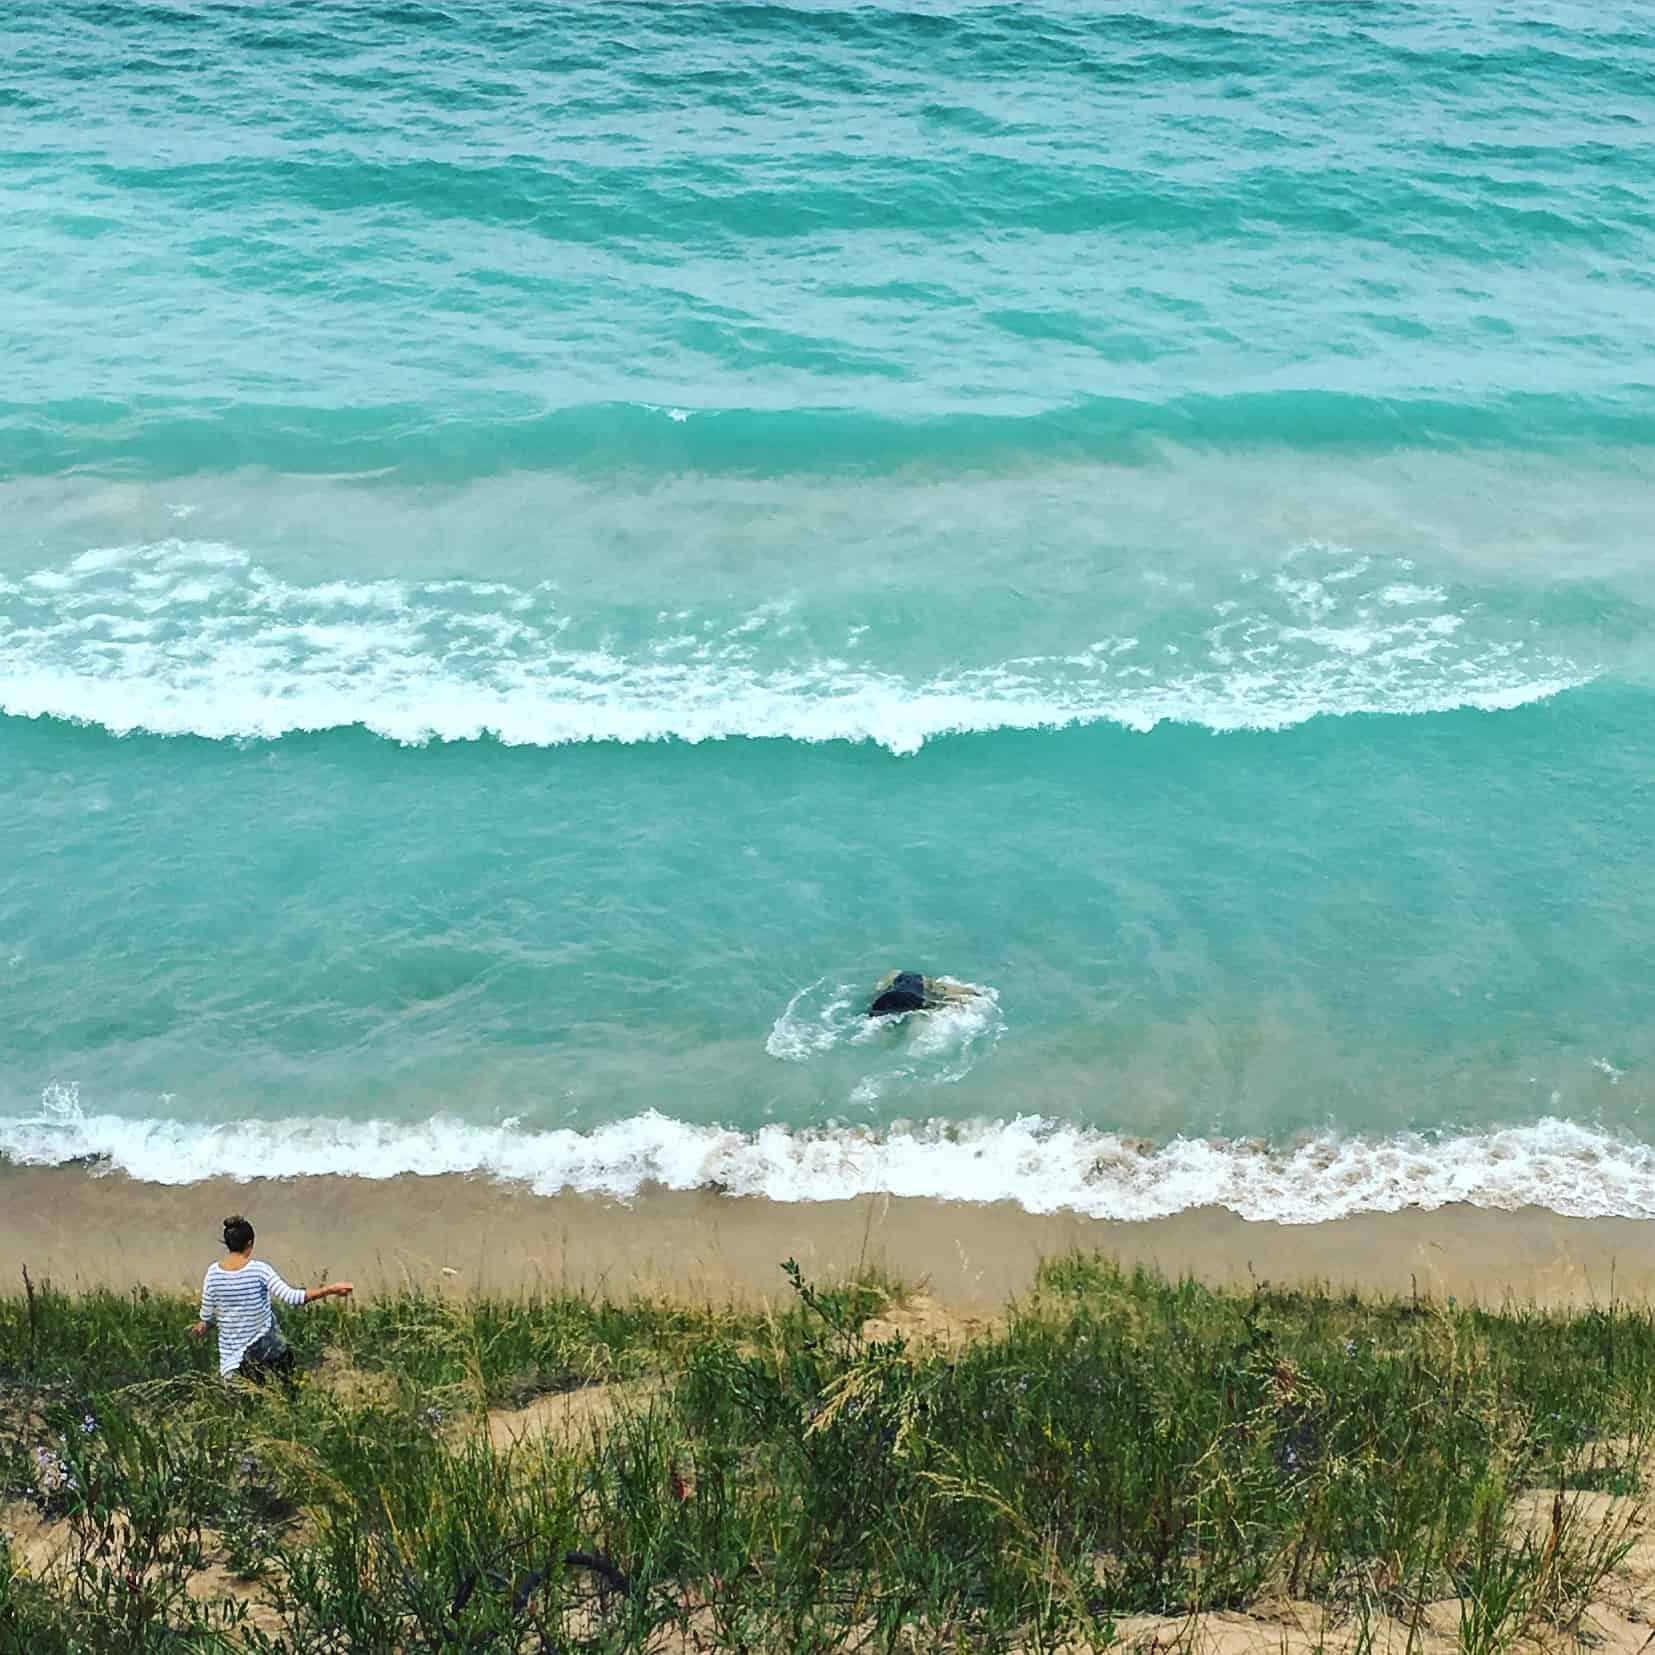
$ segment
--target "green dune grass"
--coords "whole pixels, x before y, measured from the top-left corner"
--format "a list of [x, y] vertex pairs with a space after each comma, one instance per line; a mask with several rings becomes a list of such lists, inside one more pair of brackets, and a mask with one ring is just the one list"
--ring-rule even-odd
[[[0, 1648], [11, 1650], [575, 1650], [1106, 1649], [1126, 1614], [1246, 1609], [1269, 1595], [1308, 1601], [1354, 1644], [1448, 1596], [1461, 1599], [1460, 1647], [1491, 1652], [1535, 1631], [1573, 1629], [1630, 1547], [1655, 1393], [1655, 1315], [1620, 1305], [1566, 1314], [1281, 1290], [1217, 1292], [1074, 1257], [1047, 1265], [1034, 1295], [966, 1343], [903, 1337], [900, 1286], [877, 1280], [829, 1292], [799, 1278], [786, 1314], [570, 1297], [478, 1302], [412, 1295], [287, 1319], [305, 1374], [292, 1393], [220, 1383], [206, 1348], [183, 1337], [195, 1307], [177, 1295], [62, 1294], [46, 1286], [0, 1301], [0, 1475], [13, 1543], [0, 1557]], [[489, 1416], [576, 1391], [594, 1406], [505, 1450], [490, 1444]], [[27, 1563], [23, 1528], [55, 1552]], [[200, 1589], [209, 1563], [224, 1589]]]

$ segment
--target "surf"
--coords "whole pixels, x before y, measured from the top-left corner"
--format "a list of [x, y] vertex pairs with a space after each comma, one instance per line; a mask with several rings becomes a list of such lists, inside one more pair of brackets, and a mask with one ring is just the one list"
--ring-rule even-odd
[[573, 1192], [629, 1201], [648, 1188], [706, 1189], [785, 1202], [841, 1200], [876, 1195], [976, 1203], [1011, 1200], [1031, 1212], [1071, 1211], [1095, 1218], [1136, 1222], [1212, 1205], [1255, 1221], [1306, 1225], [1360, 1213], [1435, 1208], [1458, 1202], [1507, 1210], [1533, 1205], [1570, 1217], [1655, 1218], [1655, 1149], [1556, 1117], [1486, 1133], [1406, 1134], [1376, 1141], [1332, 1132], [1284, 1146], [1189, 1137], [1162, 1143], [1029, 1115], [1000, 1120], [918, 1122], [881, 1129], [764, 1127], [748, 1131], [684, 1122], [653, 1110], [583, 1132], [531, 1130], [511, 1122], [490, 1128], [443, 1115], [416, 1124], [315, 1117], [212, 1125], [159, 1118], [134, 1119], [84, 1112], [74, 1088], [53, 1087], [32, 1117], [0, 1119], [0, 1151], [20, 1165], [81, 1164], [159, 1184], [332, 1175], [382, 1179], [405, 1175], [466, 1174], [524, 1183], [542, 1195]]
[[[579, 608], [552, 581], [529, 585], [485, 578], [292, 581], [234, 544], [173, 538], [147, 544], [98, 546], [0, 584], [0, 714], [98, 725], [114, 733], [265, 741], [354, 726], [399, 744], [493, 741], [510, 746], [777, 739], [806, 743], [871, 743], [905, 756], [944, 736], [1110, 724], [1142, 733], [1170, 723], [1221, 732], [1286, 729], [1317, 717], [1512, 710], [1588, 683], [1595, 671], [1499, 617], [1473, 593], [1451, 593], [1408, 559], [1315, 544], [1290, 549], [1270, 566], [1232, 573], [1192, 601], [1190, 581], [1140, 587], [1134, 609], [1048, 631], [1045, 646], [1008, 658], [957, 656], [946, 668], [915, 672], [910, 645], [874, 608], [811, 595], [655, 613], [613, 605]], [[969, 591], [961, 595], [961, 636], [970, 623]]]

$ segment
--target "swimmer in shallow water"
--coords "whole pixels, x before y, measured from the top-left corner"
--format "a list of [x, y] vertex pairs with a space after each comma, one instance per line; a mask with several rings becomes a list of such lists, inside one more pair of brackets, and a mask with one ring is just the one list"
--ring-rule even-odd
[[979, 990], [948, 978], [927, 976], [917, 972], [894, 971], [887, 974], [876, 986], [876, 994], [866, 1011], [869, 1017], [896, 1015], [912, 1011], [931, 1010], [977, 998]]

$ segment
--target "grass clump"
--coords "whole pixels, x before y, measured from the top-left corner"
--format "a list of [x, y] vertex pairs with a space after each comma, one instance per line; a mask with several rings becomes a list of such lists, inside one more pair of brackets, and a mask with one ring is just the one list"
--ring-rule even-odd
[[[776, 1316], [563, 1296], [510, 1303], [410, 1295], [291, 1322], [308, 1375], [292, 1394], [222, 1385], [180, 1333], [194, 1307], [168, 1296], [33, 1293], [0, 1303], [0, 1473], [14, 1541], [0, 1560], [0, 1649], [491, 1650], [1068, 1650], [1109, 1648], [1130, 1614], [1186, 1618], [1287, 1598], [1314, 1605], [1329, 1647], [1371, 1648], [1386, 1625], [1422, 1649], [1429, 1605], [1457, 1600], [1459, 1649], [1493, 1655], [1526, 1636], [1574, 1633], [1625, 1564], [1641, 1522], [1642, 1466], [1655, 1400], [1655, 1318], [1625, 1307], [1569, 1315], [1271, 1289], [1225, 1293], [1073, 1257], [1048, 1264], [1031, 1299], [963, 1347], [908, 1338], [888, 1281], [820, 1289], [787, 1264], [792, 1302]], [[525, 1409], [511, 1435], [490, 1434], [501, 1409]], [[26, 1568], [26, 1528], [54, 1551]]]

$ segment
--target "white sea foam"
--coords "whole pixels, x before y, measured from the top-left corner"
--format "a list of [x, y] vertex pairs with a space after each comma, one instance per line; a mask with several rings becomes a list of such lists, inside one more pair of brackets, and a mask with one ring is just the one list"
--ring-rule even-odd
[[1136, 626], [1085, 645], [921, 675], [905, 669], [902, 639], [882, 644], [863, 622], [854, 632], [857, 660], [808, 646], [807, 621], [785, 600], [733, 614], [672, 613], [656, 636], [618, 642], [608, 618], [570, 614], [551, 587], [463, 581], [330, 580], [303, 586], [273, 576], [234, 545], [171, 539], [145, 546], [93, 548], [63, 566], [36, 570], [0, 594], [0, 712], [94, 723], [113, 731], [255, 740], [356, 725], [403, 743], [491, 737], [513, 745], [778, 737], [810, 742], [870, 741], [905, 754], [944, 734], [1112, 723], [1143, 732], [1168, 721], [1228, 730], [1284, 728], [1323, 715], [1510, 709], [1582, 684], [1591, 674], [1521, 634], [1446, 609], [1442, 589], [1404, 585], [1335, 547], [1306, 550], [1270, 583], [1248, 583], [1171, 622], [1176, 636], [1151, 638]]
[[851, 1004], [849, 993], [839, 988], [828, 998], [803, 1009], [805, 1001], [823, 988], [827, 979], [819, 979], [795, 993], [776, 1020], [766, 1041], [766, 1050], [770, 1056], [789, 1061], [802, 1061], [815, 1054], [832, 1049], [840, 1041], [842, 1024]]
[[57, 1164], [88, 1157], [141, 1180], [176, 1185], [217, 1176], [241, 1179], [337, 1174], [383, 1179], [400, 1174], [462, 1173], [526, 1182], [541, 1194], [567, 1189], [629, 1198], [650, 1184], [678, 1190], [711, 1187], [783, 1201], [827, 1200], [874, 1193], [980, 1202], [1011, 1200], [1034, 1212], [1070, 1210], [1105, 1219], [1145, 1219], [1203, 1206], [1223, 1206], [1248, 1219], [1306, 1224], [1359, 1212], [1436, 1208], [1454, 1201], [1507, 1210], [1531, 1204], [1571, 1216], [1655, 1217], [1655, 1151], [1558, 1118], [1482, 1135], [1368, 1141], [1328, 1136], [1281, 1149], [1185, 1138], [1161, 1145], [1029, 1117], [961, 1125], [936, 1122], [877, 1133], [845, 1129], [794, 1132], [775, 1125], [749, 1133], [679, 1121], [651, 1112], [585, 1132], [478, 1126], [440, 1117], [414, 1125], [319, 1118], [220, 1126], [83, 1113], [73, 1087], [53, 1087], [35, 1117], [0, 1120], [0, 1151], [25, 1164]]

